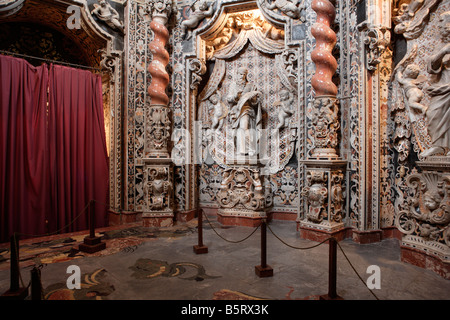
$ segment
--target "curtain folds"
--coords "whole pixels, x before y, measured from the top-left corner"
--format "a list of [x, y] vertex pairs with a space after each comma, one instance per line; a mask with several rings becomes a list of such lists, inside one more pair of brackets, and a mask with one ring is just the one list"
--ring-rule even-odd
[[13, 232], [36, 236], [58, 231], [67, 232], [88, 229], [88, 210], [84, 210], [91, 199], [95, 201], [96, 227], [106, 226], [106, 208], [108, 189], [108, 162], [105, 137], [103, 113], [101, 77], [87, 71], [54, 65], [34, 67], [24, 60], [5, 56], [0, 56], [0, 206], [0, 242], [8, 241]]

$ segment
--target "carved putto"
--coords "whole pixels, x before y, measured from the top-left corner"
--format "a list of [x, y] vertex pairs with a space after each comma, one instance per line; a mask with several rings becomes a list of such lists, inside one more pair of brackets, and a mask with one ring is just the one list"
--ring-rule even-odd
[[[450, 13], [447, 6], [439, 6], [439, 1], [426, 0], [424, 1], [411, 1], [400, 6], [397, 11], [397, 16], [394, 20], [395, 23], [410, 23], [406, 33], [400, 32], [396, 27], [396, 33], [402, 33], [409, 42], [408, 51], [392, 72], [394, 84], [393, 99], [393, 115], [396, 126], [395, 143], [394, 147], [400, 152], [399, 160], [404, 161], [408, 158], [410, 151], [407, 139], [411, 138], [413, 149], [417, 153], [420, 160], [437, 155], [450, 155], [450, 111], [447, 107], [450, 103]], [[401, 132], [411, 132], [401, 136]], [[427, 23], [431, 18], [434, 23]]]
[[184, 20], [181, 24], [181, 37], [184, 38], [187, 31], [187, 35], [186, 39], [190, 39], [192, 35], [191, 29], [196, 28], [203, 19], [207, 17], [211, 17], [214, 13], [214, 5], [213, 7], [214, 2], [208, 3], [208, 0], [195, 0], [191, 7], [191, 12], [188, 19]]
[[113, 29], [121, 32], [122, 33], [124, 32], [124, 28], [123, 23], [119, 20], [120, 17], [117, 11], [105, 0], [98, 0], [98, 4], [94, 4], [94, 8], [91, 12], [92, 15], [94, 15]]
[[300, 19], [301, 21], [305, 21], [305, 18], [301, 15], [303, 10], [305, 9], [305, 0], [259, 0], [260, 6], [265, 7], [270, 10], [278, 9], [284, 14], [293, 19]]
[[148, 209], [155, 211], [159, 211], [170, 210], [171, 205], [170, 201], [173, 187], [170, 177], [170, 172], [168, 168], [160, 167], [150, 167], [148, 170], [147, 185], [146, 185], [148, 197], [147, 201]]

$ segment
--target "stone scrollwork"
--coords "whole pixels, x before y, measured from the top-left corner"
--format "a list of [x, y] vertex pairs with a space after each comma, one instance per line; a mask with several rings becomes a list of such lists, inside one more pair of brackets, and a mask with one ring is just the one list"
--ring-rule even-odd
[[157, 16], [161, 19], [165, 22], [166, 22], [172, 11], [172, 0], [149, 0], [147, 3], [147, 11], [154, 20]]
[[344, 200], [346, 196], [344, 178], [344, 174], [342, 170], [339, 170], [331, 173], [331, 185], [332, 183], [331, 192], [331, 215], [332, 213], [331, 221], [341, 222], [344, 216]]
[[206, 65], [204, 59], [201, 59], [195, 58], [190, 60], [189, 65], [189, 69], [191, 72], [191, 80], [190, 89], [193, 90], [197, 90], [198, 86], [202, 79], [202, 77], [206, 72]]
[[265, 189], [263, 185], [263, 177], [261, 176], [258, 168], [233, 167], [224, 170], [222, 174], [222, 180], [220, 189], [217, 195], [220, 208], [230, 209], [234, 208], [235, 209], [242, 208], [251, 211], [264, 211], [266, 204]]
[[382, 26], [368, 26], [367, 30], [364, 31], [364, 43], [366, 44], [367, 50], [366, 65], [367, 69], [372, 71], [376, 70], [377, 66], [381, 61], [382, 56], [390, 44], [391, 40], [391, 36], [390, 29]]
[[448, 231], [450, 220], [450, 175], [426, 170], [422, 173], [411, 174], [407, 179], [407, 184], [411, 192], [408, 198], [408, 208], [399, 212], [395, 222], [398, 229], [406, 235], [411, 235], [422, 238], [427, 241], [444, 242], [449, 245]]

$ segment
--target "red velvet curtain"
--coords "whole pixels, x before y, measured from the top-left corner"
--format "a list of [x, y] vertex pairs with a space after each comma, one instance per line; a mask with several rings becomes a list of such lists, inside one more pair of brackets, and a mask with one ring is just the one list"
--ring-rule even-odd
[[102, 85], [101, 77], [88, 71], [55, 65], [51, 65], [50, 70], [49, 93], [49, 131], [52, 144], [50, 151], [51, 174], [53, 215], [49, 221], [50, 230], [57, 230], [69, 226], [62, 231], [69, 232], [88, 228], [88, 210], [81, 214], [90, 200], [96, 200], [90, 209], [95, 209], [96, 227], [106, 226], [106, 207], [108, 192], [108, 158], [106, 149], [105, 128], [103, 110]]
[[62, 231], [66, 232], [87, 229], [88, 225], [88, 210], [81, 214], [90, 200], [96, 200], [92, 206], [95, 210], [96, 220], [96, 227], [106, 226], [106, 208], [108, 189], [108, 162], [105, 137], [101, 77], [88, 71], [61, 66], [51, 65], [49, 87], [49, 133], [52, 144], [50, 155], [52, 193], [53, 215], [49, 221], [50, 230], [57, 230], [69, 226]]
[[45, 223], [47, 210], [49, 209], [49, 198], [47, 194], [43, 194], [42, 190], [48, 189], [49, 178], [47, 169], [48, 157], [46, 122], [46, 111], [48, 76], [48, 70], [46, 66], [34, 67], [22, 59], [18, 59], [6, 56], [0, 56], [0, 111], [1, 115], [0, 142], [0, 224], [1, 242], [7, 241], [14, 231], [30, 234], [40, 234], [46, 231]]
[[96, 227], [106, 226], [106, 208], [108, 189], [108, 163], [104, 127], [102, 98], [101, 77], [88, 71], [52, 65], [49, 72], [47, 66], [33, 67], [24, 60], [0, 55], [0, 110], [1, 114], [0, 143], [0, 242], [8, 241], [10, 235], [17, 232], [29, 235], [40, 235], [57, 231], [65, 232], [88, 229], [88, 210], [84, 210], [91, 199], [95, 201]]

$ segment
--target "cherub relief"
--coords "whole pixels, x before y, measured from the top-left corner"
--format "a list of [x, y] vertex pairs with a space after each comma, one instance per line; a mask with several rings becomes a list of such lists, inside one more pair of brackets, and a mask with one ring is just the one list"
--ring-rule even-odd
[[301, 17], [301, 12], [305, 7], [304, 0], [275, 0], [271, 3], [270, 3], [266, 0], [261, 0], [261, 4], [265, 6], [268, 10], [278, 9], [291, 18], [295, 19], [299, 19], [300, 18], [303, 22], [304, 19], [305, 18]]
[[91, 13], [92, 14], [98, 17], [98, 18], [104, 22], [113, 29], [116, 30], [120, 31], [122, 34], [124, 31], [124, 27], [122, 23], [119, 19], [119, 15], [117, 11], [105, 0], [98, 0], [98, 4], [94, 4], [94, 8]]
[[426, 77], [422, 76], [419, 76], [420, 71], [420, 67], [416, 64], [410, 64], [402, 71], [397, 71], [396, 75], [396, 79], [400, 84], [403, 88], [408, 106], [413, 110], [422, 114], [426, 113], [427, 107], [420, 103], [424, 96], [424, 94], [420, 88], [421, 85], [426, 81]]
[[214, 12], [213, 4], [208, 4], [207, 0], [196, 0], [199, 1], [197, 7], [195, 2], [191, 7], [192, 11], [188, 19], [183, 21], [181, 24], [182, 34], [182, 39], [186, 35], [186, 31], [188, 30], [187, 40], [192, 36], [190, 29], [196, 28], [203, 19], [207, 17], [211, 17]]

